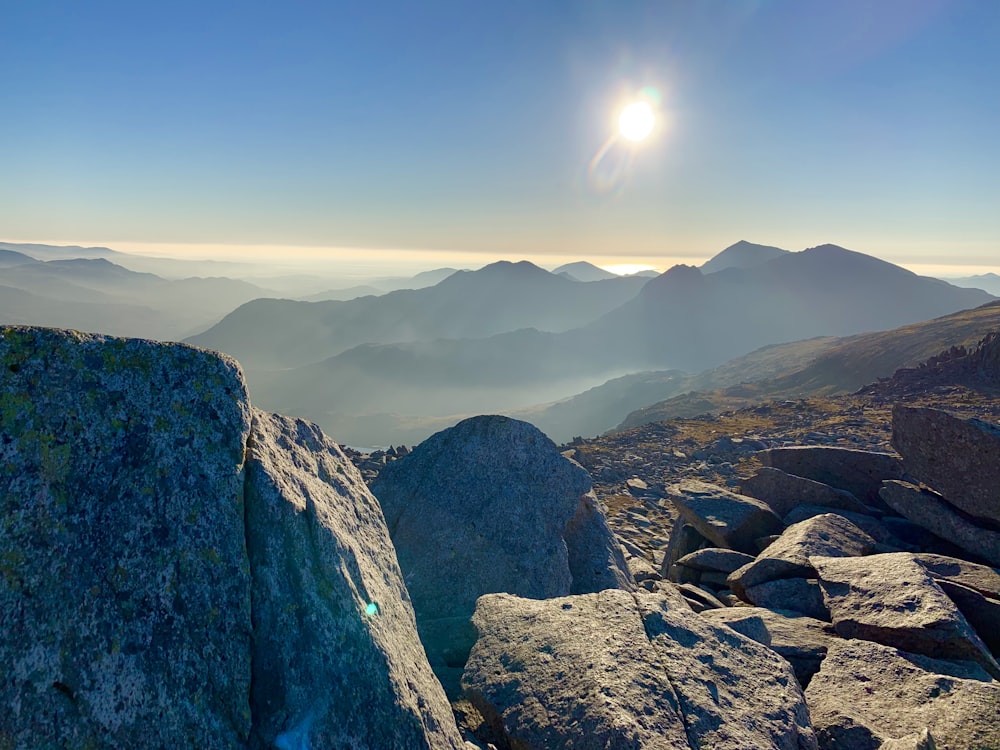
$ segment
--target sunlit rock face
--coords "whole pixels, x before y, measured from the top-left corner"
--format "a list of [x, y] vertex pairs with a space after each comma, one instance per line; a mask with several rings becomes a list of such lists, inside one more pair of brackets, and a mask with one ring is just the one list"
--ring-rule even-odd
[[0, 330], [0, 636], [0, 739], [18, 747], [175, 747], [238, 748], [246, 742], [250, 729], [251, 625], [250, 574], [243, 528], [243, 452], [251, 420], [245, 384], [234, 360], [192, 348], [42, 329], [4, 328]]
[[0, 716], [0, 747], [260, 748], [384, 747], [389, 748], [453, 748], [462, 746], [449, 707], [420, 647], [410, 606], [380, 510], [354, 468], [314, 425], [252, 410], [240, 369], [230, 358], [189, 347], [41, 329], [0, 327]]
[[469, 620], [478, 598], [485, 593], [504, 592], [540, 599], [614, 588], [634, 588], [621, 552], [591, 491], [591, 481], [585, 469], [562, 456], [550, 439], [529, 423], [500, 416], [479, 416], [464, 421], [427, 439], [406, 457], [387, 465], [371, 488], [381, 503], [413, 602], [420, 634], [433, 668], [448, 689], [457, 694], [461, 671], [476, 635]]
[[313, 424], [255, 410], [247, 463], [247, 540], [253, 580], [254, 679], [250, 697], [254, 720], [252, 748], [299, 747], [442, 748], [461, 747], [455, 722], [440, 684], [431, 671], [417, 634], [414, 616], [380, 508], [356, 469], [336, 445]]

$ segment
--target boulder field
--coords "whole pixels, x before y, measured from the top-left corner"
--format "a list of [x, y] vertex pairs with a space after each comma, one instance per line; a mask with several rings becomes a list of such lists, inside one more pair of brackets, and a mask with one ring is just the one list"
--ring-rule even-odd
[[370, 489], [340, 447], [309, 422], [259, 411], [252, 404], [238, 363], [223, 355], [186, 346], [25, 327], [0, 327], [0, 749], [197, 747], [295, 750], [495, 747], [499, 750], [626, 748], [888, 750], [1000, 748], [1000, 573], [994, 553], [1000, 495], [992, 476], [1000, 458], [997, 427], [900, 405], [894, 415], [893, 454], [823, 447], [763, 450], [761, 472], [744, 480], [738, 491], [690, 480], [668, 488], [662, 501], [678, 515], [661, 566], [637, 565], [610, 530], [587, 473], [530, 424], [504, 417], [478, 416], [437, 434], [382, 469]]

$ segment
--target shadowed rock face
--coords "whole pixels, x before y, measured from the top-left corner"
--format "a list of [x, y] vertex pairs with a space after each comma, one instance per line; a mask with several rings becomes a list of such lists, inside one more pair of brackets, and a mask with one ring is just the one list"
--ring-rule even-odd
[[1000, 523], [1000, 427], [974, 419], [959, 419], [937, 409], [909, 407], [897, 403], [893, 410], [893, 446], [902, 455], [905, 468], [909, 475], [940, 493], [949, 503], [976, 518], [986, 519], [997, 527]]
[[457, 692], [457, 680], [476, 635], [468, 623], [477, 599], [485, 593], [508, 592], [536, 600], [603, 589], [633, 587], [621, 552], [592, 496], [590, 477], [584, 469], [561, 455], [551, 440], [529, 423], [495, 415], [470, 418], [429, 438], [406, 457], [387, 465], [371, 488], [381, 504], [413, 602], [421, 635], [431, 663], [448, 688]]
[[189, 347], [30, 328], [0, 328], [0, 674], [0, 747], [256, 748], [314, 747], [456, 748], [462, 745], [450, 711], [417, 639], [412, 612], [379, 508], [355, 469], [315, 426], [251, 410], [240, 370], [232, 359]]

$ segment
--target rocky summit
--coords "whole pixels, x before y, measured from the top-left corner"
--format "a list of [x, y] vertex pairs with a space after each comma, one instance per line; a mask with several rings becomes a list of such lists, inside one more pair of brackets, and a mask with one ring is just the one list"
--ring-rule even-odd
[[456, 748], [462, 744], [452, 713], [419, 645], [415, 620], [380, 509], [350, 461], [312, 425], [252, 410], [239, 366], [227, 357], [190, 347], [42, 329], [0, 328], [0, 644], [0, 748], [294, 748], [317, 747]]
[[[312, 423], [255, 409], [235, 360], [192, 347], [35, 328], [0, 329], [0, 748], [373, 748], [447, 748], [513, 750], [640, 748], [837, 750], [1000, 749], [1000, 591], [996, 421], [993, 412], [934, 372], [935, 394], [959, 393], [957, 402], [883, 404], [873, 411], [857, 402], [786, 402], [726, 416], [647, 425], [630, 434], [558, 448], [530, 424], [501, 416], [473, 417], [415, 446], [362, 458], [371, 486], [341, 448]], [[977, 364], [968, 386], [996, 393], [995, 372]], [[975, 351], [976, 362], [995, 363], [996, 336]], [[915, 393], [913, 374], [904, 377], [907, 400]], [[789, 420], [769, 435], [760, 425]]]

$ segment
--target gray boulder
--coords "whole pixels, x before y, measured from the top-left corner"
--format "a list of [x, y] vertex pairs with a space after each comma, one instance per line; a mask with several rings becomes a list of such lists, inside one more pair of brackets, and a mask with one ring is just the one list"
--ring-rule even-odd
[[746, 636], [770, 648], [789, 662], [799, 683], [803, 688], [807, 687], [813, 675], [818, 671], [832, 640], [839, 640], [830, 624], [787, 610], [772, 610], [759, 607], [736, 607], [732, 608], [706, 610], [701, 615], [710, 621], [725, 624]]
[[386, 465], [371, 488], [381, 505], [413, 603], [420, 634], [431, 664], [451, 696], [456, 694], [461, 671], [476, 636], [469, 622], [477, 599], [485, 593], [506, 592], [530, 598], [548, 598], [609, 588], [634, 588], [621, 551], [591, 493], [591, 478], [581, 466], [563, 457], [551, 440], [530, 424], [498, 415], [470, 418], [425, 440], [405, 457]]
[[659, 571], [663, 578], [680, 582], [684, 575], [683, 571], [692, 569], [683, 568], [679, 571], [675, 569], [676, 562], [684, 557], [700, 549], [712, 547], [712, 543], [707, 539], [692, 525], [686, 522], [681, 518], [677, 518], [672, 526]]
[[811, 556], [858, 556], [870, 554], [876, 549], [876, 542], [848, 520], [836, 514], [826, 514], [812, 517], [786, 529], [779, 539], [770, 545], [752, 562], [731, 573], [728, 580], [734, 593], [746, 601], [746, 589], [766, 582], [784, 578], [816, 578], [816, 572], [810, 561]]
[[251, 414], [242, 375], [234, 359], [189, 347], [47, 329], [2, 327], [0, 331], [0, 620], [0, 744], [17, 747], [244, 748], [250, 732], [251, 628], [250, 576], [244, 540], [243, 455]]
[[813, 517], [830, 513], [844, 517], [871, 537], [877, 542], [888, 545], [901, 546], [902, 542], [895, 537], [884, 521], [867, 514], [820, 506], [810, 505], [803, 505], [795, 508], [782, 518], [787, 527]]
[[924, 728], [922, 731], [899, 738], [887, 740], [879, 747], [879, 750], [937, 750], [936, 744], [928, 729]]
[[247, 462], [247, 542], [253, 585], [253, 678], [250, 702], [253, 719], [252, 747], [280, 747], [459, 748], [463, 745], [443, 689], [431, 670], [417, 634], [415, 619], [380, 508], [351, 461], [313, 424], [254, 410]]
[[705, 548], [688, 554], [676, 562], [679, 564], [700, 571], [714, 571], [730, 573], [755, 559], [750, 555], [733, 550], [722, 548]]
[[902, 455], [907, 474], [938, 492], [952, 505], [973, 516], [1000, 524], [1000, 427], [975, 419], [960, 419], [937, 409], [914, 407], [897, 404], [893, 410], [893, 426], [892, 445]]
[[744, 494], [764, 501], [780, 517], [784, 517], [798, 506], [811, 505], [833, 508], [859, 513], [870, 512], [869, 508], [850, 492], [832, 487], [828, 484], [792, 474], [773, 467], [764, 466], [754, 475], [741, 482], [740, 491]]
[[1000, 668], [972, 627], [923, 566], [909, 553], [893, 553], [862, 557], [811, 557], [810, 561], [819, 573], [820, 585], [836, 631], [843, 637], [875, 641], [910, 652], [943, 659], [963, 659], [976, 662], [992, 675], [1000, 677]]
[[961, 514], [941, 496], [909, 483], [901, 481], [888, 481], [883, 484], [881, 496], [889, 506], [908, 519], [926, 529], [935, 535], [953, 543], [976, 557], [995, 565], [1000, 565], [1000, 532], [984, 528]]
[[747, 587], [742, 590], [743, 597], [742, 601], [746, 601], [758, 607], [774, 610], [789, 610], [819, 620], [830, 621], [830, 614], [827, 608], [817, 578], [782, 578]]
[[608, 590], [595, 594], [537, 601], [492, 594], [479, 599], [473, 621], [480, 634], [461, 680], [468, 697], [511, 747], [527, 750], [550, 748], [716, 748], [816, 748], [805, 705], [788, 664], [773, 652], [722, 625], [714, 625], [668, 605], [661, 595]]
[[715, 545], [747, 553], [756, 552], [755, 542], [758, 538], [781, 532], [784, 527], [780, 519], [766, 504], [757, 499], [737, 494], [718, 486], [695, 480], [689, 480], [668, 487], [668, 497], [684, 520]]
[[397, 748], [459, 748], [462, 744], [449, 707], [426, 661], [379, 508], [349, 461], [310, 424], [251, 411], [241, 373], [233, 359], [189, 347], [57, 331], [0, 328], [0, 630], [0, 746], [17, 748], [162, 747], [236, 748], [354, 746]]
[[902, 462], [897, 455], [829, 446], [803, 446], [765, 449], [757, 454], [764, 466], [776, 468], [790, 474], [811, 479], [848, 492], [866, 504], [881, 507], [879, 492], [882, 480], [903, 478]]
[[1000, 570], [991, 567], [970, 562], [962, 559], [927, 553], [918, 553], [913, 556], [939, 583], [943, 581], [950, 581], [976, 591], [989, 598], [1000, 599]]
[[933, 659], [862, 640], [831, 642], [820, 670], [813, 678], [805, 692], [812, 720], [821, 748], [832, 750], [878, 750], [884, 742], [929, 730], [939, 748], [951, 750], [981, 750], [1000, 747], [1000, 686], [974, 664]]

